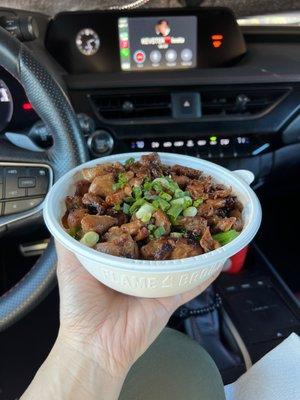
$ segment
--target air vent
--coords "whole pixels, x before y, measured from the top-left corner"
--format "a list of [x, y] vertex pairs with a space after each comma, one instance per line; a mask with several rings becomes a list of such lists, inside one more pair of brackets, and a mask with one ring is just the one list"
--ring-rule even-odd
[[167, 117], [171, 117], [172, 113], [171, 106], [171, 95], [167, 93], [141, 93], [137, 94], [118, 94], [92, 95], [91, 99], [98, 113], [102, 118], [110, 120], [117, 119], [139, 119], [144, 118]]
[[222, 90], [216, 91], [205, 91], [201, 92], [202, 112], [204, 116], [242, 116], [246, 117], [255, 115], [264, 112], [277, 103], [287, 91], [286, 89], [248, 89], [246, 90], [241, 89], [237, 90], [230, 90], [226, 91]]
[[[222, 87], [216, 88], [199, 88], [191, 87], [181, 90], [185, 93], [190, 92], [194, 93], [198, 91], [201, 95], [202, 113], [202, 119], [231, 119], [244, 117], [245, 118], [255, 116], [268, 111], [274, 106], [286, 95], [289, 90], [288, 88], [266, 88], [262, 87], [254, 88], [239, 88], [229, 89]], [[145, 89], [139, 92], [103, 93], [91, 94], [90, 97], [92, 103], [100, 118], [114, 121], [131, 119], [132, 120], [168, 119], [172, 118], [172, 93], [180, 93], [177, 88], [170, 88], [159, 91], [153, 91]]]

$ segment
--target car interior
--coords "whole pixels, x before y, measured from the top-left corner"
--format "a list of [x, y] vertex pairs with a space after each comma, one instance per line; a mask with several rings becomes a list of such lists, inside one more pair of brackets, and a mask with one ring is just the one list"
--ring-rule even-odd
[[133, 152], [166, 152], [192, 156], [214, 162], [231, 170], [249, 170], [256, 176], [252, 186], [260, 200], [263, 214], [262, 225], [254, 241], [242, 252], [228, 260], [225, 270], [204, 293], [178, 309], [167, 325], [194, 339], [207, 350], [217, 365], [225, 386], [235, 381], [256, 362], [294, 332], [300, 335], [300, 309], [299, 238], [300, 214], [297, 206], [300, 193], [300, 4], [281, 2], [262, 6], [261, 2], [168, 1], [62, 2], [53, 0], [48, 2], [0, 1], [0, 302], [0, 400], [13, 400], [21, 396], [54, 343], [59, 328], [59, 299], [55, 276], [56, 257], [53, 241], [43, 221], [42, 213], [45, 197], [51, 186], [68, 170], [88, 160], [114, 154]]

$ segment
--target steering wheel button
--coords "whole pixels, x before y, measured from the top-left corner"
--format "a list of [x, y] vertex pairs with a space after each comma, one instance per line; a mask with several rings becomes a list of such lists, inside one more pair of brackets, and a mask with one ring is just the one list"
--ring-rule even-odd
[[49, 176], [48, 169], [46, 168], [30, 168], [28, 172], [30, 179], [34, 179], [35, 181], [35, 186], [27, 186], [27, 196], [33, 196], [46, 194], [48, 189], [49, 183]]
[[36, 185], [36, 178], [32, 177], [27, 177], [29, 178], [19, 178], [18, 181], [18, 187], [21, 188], [34, 188]]
[[4, 215], [7, 215], [17, 213], [28, 210], [35, 207], [43, 201], [43, 198], [35, 198], [33, 199], [26, 199], [6, 202], [4, 205]]

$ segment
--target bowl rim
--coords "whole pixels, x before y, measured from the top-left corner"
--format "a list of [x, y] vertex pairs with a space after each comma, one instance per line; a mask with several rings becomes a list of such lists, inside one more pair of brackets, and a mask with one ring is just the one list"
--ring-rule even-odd
[[261, 205], [256, 195], [249, 185], [242, 179], [231, 171], [223, 167], [209, 161], [190, 156], [173, 153], [158, 152], [159, 156], [163, 158], [163, 162], [173, 164], [177, 163], [183, 166], [190, 162], [199, 164], [199, 169], [210, 175], [214, 178], [213, 173], [206, 169], [218, 171], [223, 174], [231, 181], [230, 185], [234, 188], [238, 187], [246, 196], [249, 200], [249, 222], [243, 229], [237, 238], [231, 242], [213, 251], [196, 256], [182, 259], [168, 260], [159, 261], [153, 260], [130, 259], [102, 253], [88, 247], [77, 241], [68, 234], [62, 226], [60, 221], [55, 218], [53, 201], [53, 197], [60, 187], [67, 185], [70, 179], [84, 168], [108, 162], [112, 162], [132, 157], [138, 159], [143, 155], [149, 154], [152, 152], [134, 152], [130, 153], [121, 153], [91, 160], [76, 167], [69, 171], [54, 184], [46, 196], [43, 213], [45, 222], [49, 230], [54, 237], [69, 250], [95, 262], [103, 263], [109, 266], [124, 270], [133, 270], [143, 272], [168, 272], [194, 269], [195, 268], [200, 269], [219, 262], [222, 262], [243, 248], [253, 239], [259, 228], [262, 216]]

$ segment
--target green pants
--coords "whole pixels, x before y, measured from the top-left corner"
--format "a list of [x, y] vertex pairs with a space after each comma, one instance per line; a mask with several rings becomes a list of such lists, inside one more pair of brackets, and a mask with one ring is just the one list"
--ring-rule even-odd
[[215, 363], [204, 349], [194, 341], [188, 337], [174, 330], [166, 328], [140, 359], [132, 367], [125, 381], [119, 400], [225, 400], [225, 396], [221, 377]]

